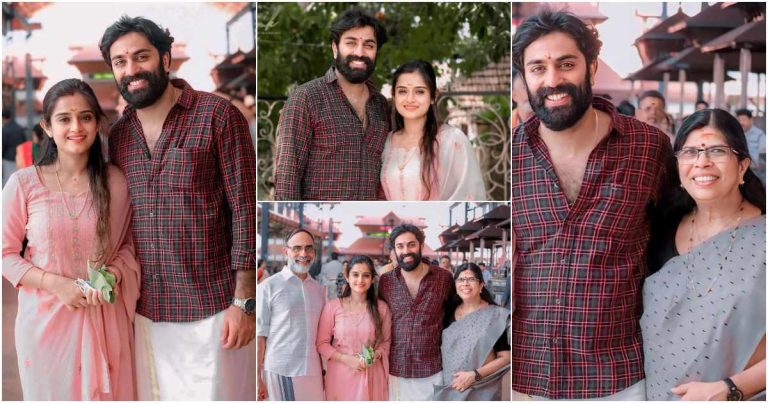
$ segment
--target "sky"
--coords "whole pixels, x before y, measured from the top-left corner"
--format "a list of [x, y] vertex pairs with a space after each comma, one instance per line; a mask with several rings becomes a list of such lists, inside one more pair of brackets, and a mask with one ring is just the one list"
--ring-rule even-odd
[[[2, 42], [3, 56], [14, 55], [23, 58], [27, 51], [35, 58], [46, 58], [35, 65], [49, 78], [37, 98], [42, 99], [42, 95], [55, 83], [66, 78], [81, 77], [79, 71], [67, 62], [75, 53], [68, 48], [74, 45], [97, 44], [106, 28], [123, 15], [146, 17], [164, 28], [168, 28], [176, 43], [187, 43], [186, 52], [190, 59], [182, 65], [177, 76], [184, 79], [196, 90], [211, 91], [215, 89], [210, 71], [217, 62], [212, 55], [226, 55], [226, 22], [232, 17], [223, 10], [206, 3], [54, 3], [34, 14], [29, 22], [42, 23], [42, 29], [34, 31], [28, 40], [24, 31], [16, 31]], [[249, 16], [243, 16], [232, 28], [230, 34], [230, 47], [233, 52], [239, 48], [245, 51], [253, 48], [253, 30]]]

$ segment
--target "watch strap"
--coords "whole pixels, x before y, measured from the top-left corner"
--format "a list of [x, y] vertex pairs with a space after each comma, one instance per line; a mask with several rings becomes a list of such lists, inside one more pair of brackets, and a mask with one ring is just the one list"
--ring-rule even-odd
[[738, 401], [742, 400], [743, 396], [742, 392], [735, 384], [730, 378], [723, 379], [728, 388], [727, 399], [729, 401]]

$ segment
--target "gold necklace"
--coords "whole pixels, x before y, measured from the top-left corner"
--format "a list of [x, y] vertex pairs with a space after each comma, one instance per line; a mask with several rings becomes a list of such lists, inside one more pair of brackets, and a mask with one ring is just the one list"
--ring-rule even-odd
[[[730, 233], [729, 246], [726, 252], [721, 255], [717, 274], [707, 288], [705, 292], [698, 291], [694, 283], [692, 272], [693, 251], [690, 249], [686, 261], [686, 272], [688, 283], [686, 287], [699, 297], [707, 296], [712, 290], [714, 285], [721, 276], [723, 269], [723, 264], [727, 255], [731, 253], [735, 242], [738, 227], [743, 215], [744, 207], [744, 200], [742, 199], [739, 209], [739, 214], [733, 227]], [[695, 223], [695, 217], [697, 213], [697, 209], [695, 209], [691, 217], [691, 225], [689, 235], [689, 242], [692, 249], [694, 240], [696, 226]], [[698, 255], [701, 256], [701, 250]]]
[[59, 175], [59, 171], [60, 167], [55, 168], [55, 174], [60, 192], [63, 201], [67, 212], [71, 220], [76, 220], [80, 216], [85, 207], [86, 203], [84, 203], [80, 211], [76, 214], [72, 212], [66, 200], [66, 197], [63, 191]]

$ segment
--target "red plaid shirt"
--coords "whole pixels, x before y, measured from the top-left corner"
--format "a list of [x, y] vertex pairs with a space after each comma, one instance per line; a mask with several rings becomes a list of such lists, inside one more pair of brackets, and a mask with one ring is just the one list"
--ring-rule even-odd
[[318, 78], [298, 87], [293, 91], [281, 112], [278, 128], [277, 147], [275, 166], [275, 200], [376, 200], [380, 181], [381, 155], [388, 132], [387, 101], [378, 91], [370, 80], [366, 82], [370, 95], [366, 105], [368, 125], [365, 130], [338, 83], [334, 68], [330, 68], [324, 77]]
[[454, 291], [454, 280], [449, 272], [437, 266], [430, 266], [429, 271], [421, 281], [416, 298], [412, 298], [399, 267], [382, 275], [379, 281], [379, 297], [389, 305], [392, 316], [392, 332], [389, 362], [391, 375], [406, 378], [423, 378], [431, 376], [442, 370], [441, 350], [440, 349], [446, 303]]
[[141, 295], [137, 307], [138, 313], [154, 321], [187, 322], [200, 320], [213, 315], [228, 307], [234, 294], [235, 270], [254, 270], [256, 266], [255, 254], [256, 236], [256, 158], [246, 119], [237, 109], [224, 99], [208, 93], [195, 91], [184, 80], [172, 80], [173, 85], [184, 91], [167, 116], [153, 155], [150, 155], [136, 111], [129, 107], [110, 131], [110, 152], [112, 160], [126, 175], [133, 205], [132, 228], [137, 254], [142, 267]]
[[517, 256], [513, 268], [515, 279], [512, 342], [512, 386], [515, 391], [553, 399], [588, 399], [606, 396], [627, 388], [644, 378], [641, 335], [639, 323], [642, 307], [641, 286], [647, 269], [645, 256], [649, 233], [647, 207], [659, 196], [671, 150], [667, 135], [630, 117], [619, 115], [608, 101], [595, 97], [593, 106], [611, 115], [611, 132], [590, 154], [578, 199], [570, 206], [561, 189], [546, 146], [538, 134], [539, 119], [535, 117], [515, 129], [512, 142], [512, 225]]

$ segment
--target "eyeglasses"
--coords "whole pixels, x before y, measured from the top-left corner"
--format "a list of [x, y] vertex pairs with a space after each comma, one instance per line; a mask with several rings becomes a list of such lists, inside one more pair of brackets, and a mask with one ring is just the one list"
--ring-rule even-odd
[[455, 283], [460, 284], [465, 284], [474, 283], [476, 284], [480, 282], [479, 278], [474, 277], [470, 277], [460, 278], [462, 277], [455, 279]]
[[698, 160], [700, 153], [704, 152], [707, 158], [712, 162], [718, 163], [726, 161], [731, 153], [739, 155], [739, 151], [727, 146], [714, 146], [706, 148], [685, 147], [674, 153], [679, 163], [688, 165], [694, 163]]
[[314, 245], [307, 245], [305, 246], [288, 246], [293, 253], [298, 254], [303, 250], [307, 253], [314, 253], [315, 249]]

